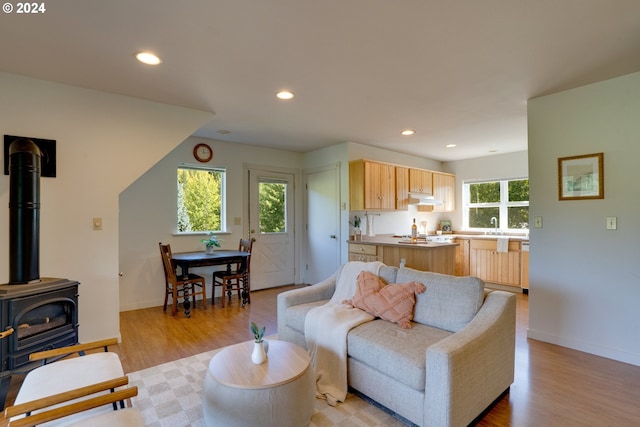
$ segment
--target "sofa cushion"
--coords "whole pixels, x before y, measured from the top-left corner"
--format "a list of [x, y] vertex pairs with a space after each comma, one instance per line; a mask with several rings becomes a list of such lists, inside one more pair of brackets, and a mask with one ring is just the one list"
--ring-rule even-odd
[[430, 272], [420, 271], [408, 268], [402, 268], [398, 271], [396, 281], [400, 283], [415, 281], [423, 283], [427, 288], [424, 293], [417, 295], [413, 321], [419, 323], [454, 332], [459, 331], [471, 321], [481, 307], [484, 300], [484, 282], [476, 277], [459, 277]]
[[278, 313], [278, 315], [285, 315], [285, 322], [287, 326], [291, 328], [300, 333], [304, 334], [304, 330], [305, 320], [307, 314], [312, 308], [324, 305], [330, 300], [329, 299], [316, 301], [309, 303], [296, 305], [289, 308], [283, 313]]
[[412, 329], [402, 329], [398, 325], [381, 320], [375, 320], [358, 326], [350, 331], [347, 338], [348, 350], [348, 356], [356, 359], [368, 366], [418, 391], [424, 390], [425, 385], [426, 349], [431, 345], [453, 334], [441, 329], [414, 323]]
[[399, 324], [402, 328], [406, 329], [411, 328], [411, 323], [415, 302], [415, 294], [424, 292], [425, 288], [423, 284], [417, 282], [413, 282], [405, 284], [391, 284], [387, 285], [376, 275], [367, 271], [362, 271], [357, 278], [357, 284], [355, 294], [353, 298], [344, 302], [367, 312], [372, 315], [391, 322]]

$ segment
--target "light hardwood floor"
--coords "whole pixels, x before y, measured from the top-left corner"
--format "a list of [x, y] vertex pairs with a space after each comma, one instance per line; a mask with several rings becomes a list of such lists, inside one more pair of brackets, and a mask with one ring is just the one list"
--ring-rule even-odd
[[[482, 426], [617, 426], [640, 426], [640, 367], [622, 363], [526, 338], [528, 323], [528, 297], [518, 293], [515, 381], [508, 394], [487, 413], [477, 425]], [[203, 311], [200, 302], [188, 320], [181, 312], [174, 318], [160, 307], [124, 312], [120, 314], [122, 343], [112, 349], [119, 353], [126, 373], [235, 343], [251, 339], [250, 321], [267, 327], [267, 335], [276, 334], [276, 295], [292, 286], [252, 292], [252, 303], [243, 309], [235, 298], [230, 306], [222, 309], [217, 298], [214, 308], [210, 305]]]

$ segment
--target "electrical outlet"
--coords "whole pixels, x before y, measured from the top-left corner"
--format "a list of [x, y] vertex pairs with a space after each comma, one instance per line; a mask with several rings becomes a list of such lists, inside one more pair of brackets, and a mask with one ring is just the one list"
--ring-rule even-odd
[[606, 229], [611, 230], [616, 230], [617, 228], [617, 218], [615, 217], [607, 217], [606, 220]]
[[534, 227], [537, 228], [542, 228], [543, 226], [543, 221], [541, 216], [538, 216], [534, 217]]

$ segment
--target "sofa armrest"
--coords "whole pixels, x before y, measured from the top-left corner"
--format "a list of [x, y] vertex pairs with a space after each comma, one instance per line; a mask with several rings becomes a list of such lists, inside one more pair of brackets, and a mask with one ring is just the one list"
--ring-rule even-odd
[[278, 310], [281, 307], [285, 309], [297, 305], [314, 302], [327, 299], [330, 299], [335, 291], [336, 281], [339, 272], [335, 272], [332, 276], [316, 284], [302, 288], [292, 290], [281, 293], [277, 295], [278, 305]]
[[429, 347], [426, 352], [426, 373], [424, 418], [424, 425], [453, 426], [468, 425], [505, 391], [510, 387], [514, 380], [515, 352], [516, 298], [511, 292], [494, 291], [487, 295], [482, 306], [472, 321], [460, 331]]
[[330, 299], [335, 292], [336, 280], [342, 268], [342, 267], [328, 278], [316, 284], [302, 288], [283, 292], [277, 295], [277, 321], [278, 331], [283, 331], [285, 327], [285, 317], [284, 313], [292, 306]]

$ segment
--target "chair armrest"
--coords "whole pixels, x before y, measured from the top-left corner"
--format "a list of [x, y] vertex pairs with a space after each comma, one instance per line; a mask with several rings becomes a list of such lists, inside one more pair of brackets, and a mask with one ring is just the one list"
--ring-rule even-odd
[[[128, 399], [137, 395], [138, 390], [135, 386], [68, 404], [64, 406], [54, 408], [15, 420], [9, 422], [9, 426], [14, 427], [33, 426], [108, 404]], [[28, 402], [6, 408], [4, 414], [6, 419], [31, 412], [35, 410], [47, 408], [54, 405], [115, 388], [128, 384], [128, 377], [124, 376], [119, 378], [76, 389]]]
[[63, 347], [30, 354], [29, 359], [31, 361], [43, 360], [49, 358], [59, 356], [66, 356], [75, 353], [81, 353], [87, 350], [97, 349], [98, 348], [103, 347], [104, 351], [108, 351], [108, 346], [118, 344], [118, 338], [108, 338], [110, 339], [101, 340], [88, 343]]
[[23, 403], [6, 408], [4, 412], [5, 418], [9, 418], [37, 410], [82, 397], [97, 393], [102, 391], [114, 389], [128, 384], [130, 379], [126, 376], [117, 378], [75, 389]]
[[484, 303], [472, 321], [460, 331], [429, 347], [426, 351], [426, 375], [424, 412], [425, 416], [424, 425], [440, 425], [444, 426], [467, 425], [474, 419], [512, 384], [514, 380], [515, 352], [516, 296], [512, 293], [501, 291], [493, 291], [486, 296]]

